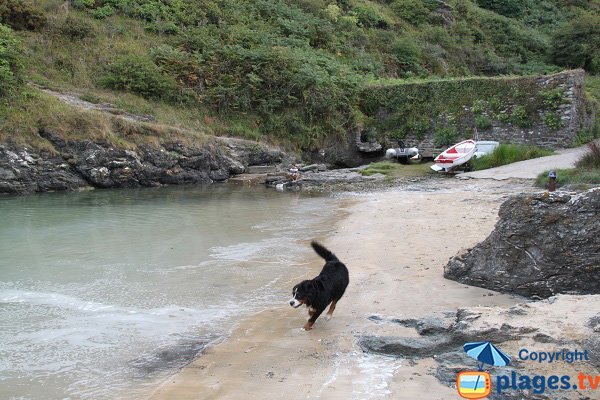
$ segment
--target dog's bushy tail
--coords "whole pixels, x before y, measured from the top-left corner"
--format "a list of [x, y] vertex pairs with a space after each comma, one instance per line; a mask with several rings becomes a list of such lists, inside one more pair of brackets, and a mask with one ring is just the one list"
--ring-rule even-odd
[[318, 243], [314, 241], [310, 243], [316, 253], [327, 261], [338, 261], [338, 258], [330, 251]]

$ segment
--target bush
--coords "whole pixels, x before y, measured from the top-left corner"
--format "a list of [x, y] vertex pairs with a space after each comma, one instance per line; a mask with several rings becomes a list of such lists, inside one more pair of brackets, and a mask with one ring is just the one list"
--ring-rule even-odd
[[528, 28], [514, 20], [490, 13], [481, 13], [479, 16], [480, 21], [479, 26], [485, 42], [492, 42], [494, 53], [504, 58], [503, 62], [509, 60], [513, 63], [518, 62], [525, 63], [530, 59], [537, 57], [543, 57], [547, 54], [548, 45], [545, 37], [538, 32]]
[[390, 5], [395, 14], [399, 16], [414, 25], [418, 26], [428, 21], [430, 14], [430, 10], [424, 5], [422, 1], [418, 0], [396, 0]]
[[427, 132], [428, 132], [431, 126], [430, 122], [427, 118], [423, 116], [418, 117], [410, 120], [406, 123], [406, 129], [415, 136], [417, 140], [422, 140]]
[[111, 16], [114, 14], [114, 10], [112, 6], [109, 4], [105, 4], [104, 6], [97, 8], [92, 12], [92, 16], [96, 19], [102, 20]]
[[539, 96], [541, 97], [543, 105], [549, 109], [556, 110], [558, 107], [566, 102], [564, 95], [564, 91], [560, 88], [544, 91], [539, 92]]
[[417, 72], [423, 70], [419, 64], [419, 59], [421, 55], [421, 50], [415, 41], [408, 38], [399, 38], [394, 43], [391, 51], [397, 61], [400, 65], [403, 71], [408, 71]]
[[483, 130], [488, 129], [492, 127], [492, 123], [491, 119], [483, 115], [476, 115], [475, 120], [475, 124], [478, 129], [482, 129]]
[[92, 8], [95, 4], [95, 0], [73, 0], [72, 3], [73, 7], [80, 9]]
[[592, 169], [592, 168], [600, 170], [600, 148], [594, 141], [588, 144], [589, 153], [588, 151], [581, 159], [576, 162], [576, 167], [583, 168]]
[[600, 73], [600, 18], [599, 14], [584, 13], [564, 26], [553, 36], [550, 51], [550, 57], [551, 61], [559, 65], [573, 68], [580, 67], [592, 73]]
[[366, 4], [354, 7], [352, 12], [358, 19], [358, 23], [364, 27], [379, 28], [383, 29], [387, 28], [389, 24], [385, 17], [380, 14], [373, 6]]
[[175, 78], [179, 82], [184, 83], [191, 88], [200, 88], [202, 84], [200, 77], [200, 66], [195, 58], [189, 54], [179, 49], [164, 45], [151, 49], [150, 54], [155, 64], [159, 66], [164, 73]]
[[14, 35], [11, 29], [1, 24], [0, 25], [0, 98], [10, 94], [21, 80], [20, 75], [22, 68], [22, 64], [21, 55], [23, 51], [20, 42]]
[[477, 4], [481, 7], [491, 10], [499, 14], [509, 17], [515, 17], [519, 16], [524, 13], [524, 12], [528, 6], [528, 0], [476, 0]]
[[61, 34], [72, 39], [83, 39], [87, 37], [94, 37], [94, 29], [92, 25], [87, 21], [83, 19], [68, 15], [63, 24], [60, 26], [59, 30]]
[[35, 7], [29, 2], [25, 0], [2, 0], [0, 3], [0, 22], [16, 30], [39, 30], [47, 25], [47, 21], [46, 17], [42, 11]]
[[148, 98], [164, 99], [168, 100], [174, 98], [177, 90], [177, 86], [174, 79], [162, 73], [159, 67], [150, 60], [137, 56], [126, 56], [118, 59], [106, 68], [106, 72], [100, 80], [100, 84], [106, 88], [129, 91], [136, 93]]
[[512, 123], [520, 127], [527, 127], [531, 126], [531, 122], [528, 114], [524, 106], [516, 106], [512, 111], [510, 119]]

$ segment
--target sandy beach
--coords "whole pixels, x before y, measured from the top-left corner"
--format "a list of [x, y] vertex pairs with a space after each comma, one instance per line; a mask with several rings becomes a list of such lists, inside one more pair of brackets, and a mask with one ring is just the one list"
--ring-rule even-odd
[[[351, 281], [345, 296], [339, 303], [332, 320], [319, 319], [311, 332], [300, 331], [308, 315], [305, 308], [292, 309], [283, 298], [280, 305], [240, 321], [230, 337], [210, 348], [199, 358], [163, 384], [152, 394], [151, 399], [265, 399], [270, 398], [309, 399], [313, 398], [338, 399], [419, 398], [426, 387], [429, 399], [445, 399], [457, 397], [455, 390], [442, 385], [430, 373], [435, 364], [433, 359], [426, 359], [418, 362], [364, 354], [355, 342], [360, 334], [415, 336], [414, 330], [392, 324], [376, 324], [369, 316], [402, 318], [421, 317], [455, 311], [459, 308], [491, 305], [512, 306], [522, 299], [456, 283], [442, 278], [443, 267], [450, 257], [482, 240], [491, 232], [496, 221], [498, 208], [506, 194], [534, 190], [528, 184], [504, 183], [483, 180], [459, 182], [449, 180], [424, 189], [416, 187], [349, 196], [340, 200], [341, 210], [345, 216], [338, 221], [334, 234], [321, 240], [349, 267]], [[317, 275], [323, 263], [315, 254], [309, 266], [305, 266], [307, 279]], [[291, 289], [296, 282], [283, 282]]]

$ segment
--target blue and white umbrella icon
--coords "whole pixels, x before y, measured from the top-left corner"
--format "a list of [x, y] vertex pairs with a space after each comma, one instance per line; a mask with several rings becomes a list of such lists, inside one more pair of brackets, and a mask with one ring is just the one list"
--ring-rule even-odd
[[470, 343], [465, 343], [463, 347], [465, 352], [471, 357], [481, 362], [478, 366], [481, 372], [485, 363], [494, 366], [507, 366], [510, 362], [510, 358], [490, 342], [468, 342]]

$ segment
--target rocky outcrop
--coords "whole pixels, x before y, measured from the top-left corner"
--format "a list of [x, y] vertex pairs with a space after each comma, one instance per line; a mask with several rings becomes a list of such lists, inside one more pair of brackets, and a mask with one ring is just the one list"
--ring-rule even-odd
[[5, 145], [0, 145], [0, 193], [24, 193], [69, 190], [75, 190], [87, 186], [87, 181], [77, 173], [71, 167], [60, 155], [47, 151], [33, 152], [30, 148]]
[[361, 132], [356, 130], [352, 130], [347, 133], [345, 137], [338, 137], [334, 135], [327, 137], [322, 144], [321, 148], [317, 150], [304, 152], [303, 158], [310, 160], [316, 163], [326, 164], [344, 168], [352, 168], [367, 164], [382, 159], [385, 151], [381, 144], [368, 134], [361, 134]]
[[225, 180], [232, 175], [244, 172], [248, 166], [281, 163], [285, 155], [282, 151], [254, 142], [239, 139], [207, 137], [202, 143], [187, 145], [176, 141], [163, 143], [158, 146], [143, 144], [133, 149], [119, 148], [109, 143], [90, 141], [69, 141], [52, 132], [44, 131], [39, 133], [51, 143], [55, 151], [37, 151], [26, 147], [7, 144], [0, 145], [0, 193], [27, 193], [79, 189], [87, 187], [106, 188], [119, 188], [194, 183], [208, 183]]
[[509, 199], [501, 207], [499, 213], [500, 218], [492, 234], [484, 241], [473, 248], [451, 259], [444, 269], [444, 277], [464, 283], [503, 292], [510, 292], [529, 297], [546, 298], [558, 293], [581, 294], [600, 294], [600, 189], [593, 189], [586, 192], [574, 195], [563, 192], [544, 193], [517, 196]]
[[[434, 358], [438, 365], [431, 372], [441, 383], [455, 388], [457, 372], [476, 370], [478, 362], [464, 352], [463, 345], [467, 342], [490, 341], [510, 358], [510, 364], [504, 367], [484, 366], [484, 370], [490, 372], [493, 377], [504, 376], [544, 376], [555, 375], [571, 377], [571, 384], [576, 384], [577, 375], [582, 371], [593, 376], [598, 374], [600, 355], [598, 340], [600, 329], [600, 295], [575, 296], [569, 295], [559, 295], [544, 301], [519, 304], [509, 308], [493, 307], [480, 307], [447, 313], [443, 316], [427, 317], [419, 320], [377, 316], [368, 318], [377, 324], [390, 324], [388, 331], [393, 329], [392, 325], [415, 328], [417, 336], [360, 336], [357, 341], [364, 352], [411, 359]], [[557, 398], [574, 399], [589, 398], [590, 390], [573, 390], [557, 391], [548, 389], [543, 393], [537, 393], [530, 388], [507, 387], [498, 394], [495, 380], [492, 385], [493, 389], [490, 399], [553, 399]], [[572, 360], [558, 359], [551, 364], [527, 356], [533, 352], [564, 352], [578, 351], [581, 357]]]

